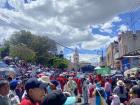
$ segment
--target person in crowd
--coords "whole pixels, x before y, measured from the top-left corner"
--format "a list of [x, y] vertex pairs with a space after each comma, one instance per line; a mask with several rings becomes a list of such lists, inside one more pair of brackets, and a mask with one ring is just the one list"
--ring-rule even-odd
[[120, 98], [121, 103], [125, 103], [123, 102], [127, 101], [127, 97], [128, 99], [127, 94], [127, 90], [126, 90], [124, 82], [122, 80], [118, 80], [117, 82], [117, 86], [114, 88], [113, 93], [117, 94]]
[[104, 88], [107, 95], [107, 103], [110, 104], [110, 96], [112, 92], [111, 85], [109, 81], [109, 79], [106, 79], [105, 85]]
[[137, 80], [137, 84], [139, 88], [140, 86], [140, 80]]
[[[111, 101], [111, 105], [120, 105], [121, 104], [120, 101], [120, 97], [119, 99], [118, 95], [115, 94], [113, 95], [109, 98], [113, 101]], [[110, 104], [109, 103], [109, 105], [110, 105]]]
[[81, 98], [77, 98], [74, 96], [70, 96], [70, 93], [63, 93], [60, 91], [56, 90], [52, 92], [46, 96], [45, 97], [41, 105], [74, 105], [78, 102], [81, 102]]
[[88, 94], [88, 88], [89, 82], [86, 77], [85, 78], [84, 77], [82, 81], [83, 83], [82, 84], [84, 85], [82, 86], [83, 88], [82, 87], [83, 95], [84, 105], [88, 105], [89, 104], [88, 101], [88, 97], [89, 99]]
[[16, 93], [20, 100], [21, 101], [23, 93], [24, 93], [24, 86], [22, 81], [19, 81], [19, 82], [15, 90]]
[[46, 89], [46, 84], [45, 84], [37, 79], [35, 78], [31, 78], [26, 82], [25, 87], [25, 89], [27, 94], [25, 96], [21, 101], [21, 104], [19, 105], [39, 105], [39, 103], [41, 103], [46, 93], [45, 91]]
[[55, 81], [51, 81], [49, 77], [47, 76], [42, 76], [42, 77], [38, 79], [40, 81], [46, 84], [47, 85], [46, 90], [47, 88], [46, 92], [48, 93], [50, 93], [54, 90], [57, 90], [58, 83], [54, 80]]
[[128, 105], [140, 105], [140, 87], [137, 85], [133, 86], [130, 90], [130, 97], [131, 97], [130, 101]]
[[81, 97], [82, 97], [82, 82], [81, 78], [78, 78], [77, 83], [78, 92]]
[[11, 105], [15, 105], [20, 104], [20, 100], [18, 96], [15, 91], [18, 84], [20, 84], [20, 81], [15, 79], [11, 81], [10, 84], [10, 90], [8, 96], [11, 101]]
[[74, 96], [75, 95], [74, 92], [77, 87], [77, 86], [76, 82], [72, 80], [72, 77], [69, 77], [68, 83], [67, 81], [65, 88], [65, 91], [69, 92]]
[[55, 86], [55, 90], [61, 90], [61, 88], [60, 83], [56, 80], [51, 80], [51, 84], [52, 84]]
[[94, 90], [94, 85], [90, 82], [88, 86], [89, 96], [91, 98], [92, 98], [92, 94]]
[[67, 78], [64, 77], [63, 74], [60, 74], [57, 78], [57, 79], [60, 83], [61, 85], [61, 89], [64, 90], [64, 87], [67, 81]]
[[6, 80], [0, 80], [0, 105], [11, 105], [10, 98], [9, 100], [8, 95], [10, 88], [9, 82]]
[[132, 80], [126, 79], [124, 79], [125, 87], [127, 91], [127, 100], [125, 101], [128, 101], [130, 97], [129, 92], [133, 85], [131, 81]]
[[78, 96], [78, 80], [75, 76], [73, 79], [75, 82], [77, 86], [76, 87], [74, 91], [74, 95], [77, 96]]
[[96, 88], [94, 89], [93, 96], [94, 98], [93, 105], [107, 105], [106, 100], [107, 100], [107, 96], [105, 91], [103, 87], [100, 85], [102, 84], [98, 82], [96, 85]]

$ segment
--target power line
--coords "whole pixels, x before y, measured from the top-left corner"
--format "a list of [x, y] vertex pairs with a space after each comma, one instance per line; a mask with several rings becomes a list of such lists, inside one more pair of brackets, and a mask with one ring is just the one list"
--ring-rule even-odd
[[[134, 16], [134, 15], [133, 11], [137, 9], [136, 5], [140, 3], [140, 1], [137, 1], [135, 6], [133, 7], [135, 8], [132, 8], [130, 13], [131, 19], [131, 27], [134, 31], [135, 29]], [[63, 47], [70, 50], [74, 51], [74, 49], [68, 47], [63, 45], [63, 44], [60, 43], [53, 39], [52, 39], [54, 42]], [[18, 25], [14, 23], [11, 24], [13, 24], [15, 28], [20, 29], [19, 26], [21, 27], [23, 27], [24, 26], [27, 30], [27, 26], [23, 25], [21, 26], [21, 24], [18, 24]], [[5, 15], [6, 14], [0, 13], [4, 15], [0, 15], [4, 17], [2, 18], [6, 18], [6, 17], [10, 19], [10, 17]], [[0, 20], [9, 24], [10, 25], [10, 23], [8, 23], [8, 22], [1, 19]]]
[[[13, 23], [7, 23], [9, 22], [2, 19], [0, 19], [0, 21], [4, 22], [8, 24], [10, 27], [10, 24], [12, 24], [11, 28], [13, 26], [15, 28], [21, 30], [21, 29], [19, 28], [24, 26], [27, 30], [27, 26], [23, 25], [21, 27], [21, 24], [18, 24], [18, 25], [12, 22]], [[74, 49], [68, 47], [63, 45], [63, 44], [60, 43], [53, 39], [50, 40], [52, 40], [57, 44], [67, 49], [74, 51]], [[10, 17], [5, 15], [6, 14], [1, 13], [1, 16], [4, 18], [6, 17], [10, 19]], [[3, 16], [4, 16], [5, 17], [3, 17]]]

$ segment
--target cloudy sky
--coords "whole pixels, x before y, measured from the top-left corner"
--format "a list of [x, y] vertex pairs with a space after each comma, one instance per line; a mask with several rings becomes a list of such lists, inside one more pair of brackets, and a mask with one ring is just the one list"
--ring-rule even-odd
[[118, 34], [122, 31], [126, 31], [131, 29], [131, 18], [133, 15], [135, 21], [137, 21], [135, 25], [138, 30], [139, 26], [139, 12], [140, 0], [0, 0], [0, 41], [7, 38], [15, 31], [24, 29], [40, 35], [46, 35], [52, 39], [67, 47], [71, 48], [71, 49], [63, 48], [59, 46], [59, 48], [64, 50], [64, 53], [66, 57], [72, 56], [73, 50], [77, 47], [80, 53], [80, 60], [82, 61], [93, 62], [97, 61], [100, 55], [99, 50], [100, 52], [102, 48], [105, 52], [105, 49], [109, 43], [117, 39]]

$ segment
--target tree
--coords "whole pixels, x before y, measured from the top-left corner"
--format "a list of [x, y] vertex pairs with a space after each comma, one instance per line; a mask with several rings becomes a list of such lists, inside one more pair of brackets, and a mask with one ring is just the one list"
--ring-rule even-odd
[[14, 57], [18, 57], [17, 56], [21, 58], [22, 59], [26, 60], [27, 61], [35, 61], [35, 59], [36, 55], [34, 51], [26, 46], [27, 45], [21, 44], [17, 44], [19, 45], [11, 46], [10, 47], [10, 56]]
[[[22, 44], [26, 45], [26, 47], [33, 51], [34, 53], [35, 51], [36, 57], [35, 61], [38, 63], [45, 64], [47, 64], [49, 60], [52, 56], [53, 55], [49, 53], [49, 51], [54, 52], [58, 51], [57, 50], [56, 43], [52, 40], [45, 36], [35, 35], [28, 31], [22, 30], [23, 31], [15, 32], [13, 34], [7, 42], [10, 44], [8, 45], [16, 46]], [[12, 51], [11, 49], [10, 51]]]
[[6, 40], [4, 46], [3, 45], [0, 49], [0, 55], [2, 59], [6, 56], [9, 56], [9, 44], [7, 44]]
[[68, 67], [68, 60], [67, 59], [55, 57], [53, 60], [53, 66], [63, 70], [63, 69]]

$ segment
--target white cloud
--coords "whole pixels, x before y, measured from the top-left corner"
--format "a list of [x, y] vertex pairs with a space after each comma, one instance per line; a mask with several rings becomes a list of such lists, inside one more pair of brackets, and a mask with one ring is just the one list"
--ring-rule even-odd
[[119, 27], [118, 31], [122, 32], [126, 32], [128, 29], [129, 28], [125, 25], [123, 24]]
[[94, 35], [93, 38], [94, 36], [94, 40], [82, 42], [81, 48], [83, 49], [92, 50], [93, 50], [105, 47], [111, 42], [112, 42], [118, 38], [114, 36], [114, 37], [99, 35]]
[[120, 17], [117, 16], [113, 18], [112, 21], [113, 22], [118, 22], [122, 21]]
[[112, 28], [114, 27], [113, 23], [116, 23], [121, 21], [121, 18], [117, 16], [115, 17], [110, 20], [111, 21], [106, 22], [103, 24], [97, 25], [100, 27], [98, 27], [101, 32], [102, 32], [112, 33]]
[[101, 26], [97, 25], [92, 25], [91, 27], [95, 29], [97, 29]]
[[[111, 37], [107, 36], [103, 36], [101, 35], [97, 37], [91, 35], [87, 26], [92, 26], [93, 24], [97, 25], [103, 23], [101, 27], [102, 31], [105, 32], [111, 32], [112, 23], [121, 21], [122, 20], [118, 17], [112, 18], [115, 16], [120, 13], [130, 10], [136, 4], [134, 3], [138, 0], [110, 0], [106, 1], [102, 0], [101, 1], [97, 0], [58, 0], [36, 0], [36, 1], [23, 5], [19, 3], [16, 5], [12, 2], [15, 7], [16, 7], [16, 11], [12, 11], [3, 9], [0, 9], [0, 26], [2, 27], [6, 26], [7, 27], [13, 27], [8, 29], [11, 29], [9, 30], [17, 29], [19, 30], [24, 29], [29, 30], [40, 35], [46, 35], [55, 40], [61, 43], [66, 46], [75, 46], [75, 44], [79, 44], [80, 43], [82, 44], [82, 48], [91, 48], [93, 49], [101, 47], [103, 43], [103, 45], [112, 39]], [[15, 0], [15, 1], [19, 2], [19, 0]], [[0, 37], [5, 37], [5, 35], [4, 35]], [[21, 7], [20, 11], [19, 7]], [[92, 44], [94, 45], [92, 48]], [[5, 32], [5, 30], [2, 31]]]
[[[5, 39], [9, 38], [11, 34], [15, 31], [18, 31], [12, 28], [6, 27], [8, 26], [2, 26], [4, 27], [0, 27], [0, 43], [2, 43]], [[3, 37], [4, 36], [6, 37]]]
[[112, 28], [113, 26], [111, 22], [107, 22], [107, 23], [101, 25], [100, 31], [103, 32], [112, 33]]
[[96, 62], [99, 62], [99, 57], [101, 56], [94, 54], [81, 54], [79, 55], [80, 59], [80, 62], [84, 61], [85, 62], [92, 63], [92, 64]]
[[[85, 62], [94, 64], [95, 63], [99, 62], [100, 55], [96, 54], [79, 54], [79, 61], [82, 62], [84, 61]], [[68, 60], [71, 56], [72, 63], [73, 61], [73, 53], [69, 53], [71, 54], [67, 54], [66, 57]]]

